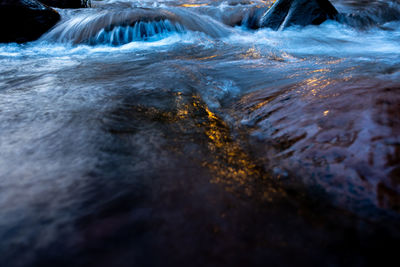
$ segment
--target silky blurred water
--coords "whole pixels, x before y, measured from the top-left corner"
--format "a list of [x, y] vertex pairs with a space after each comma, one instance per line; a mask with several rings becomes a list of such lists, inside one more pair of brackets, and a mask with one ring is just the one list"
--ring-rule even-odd
[[397, 1], [368, 1], [369, 9], [355, 1], [332, 1], [339, 11], [375, 17], [376, 25], [361, 28], [328, 20], [320, 26], [294, 27], [277, 32], [267, 29], [251, 30], [243, 25], [259, 10], [267, 10], [272, 1], [114, 1], [92, 1], [92, 9], [59, 10], [63, 20], [39, 40], [28, 44], [0, 44], [0, 259], [4, 266], [190, 266], [299, 265], [350, 265], [365, 266], [394, 258], [399, 239], [400, 183], [400, 87], [399, 20], [386, 19], [387, 9], [396, 16], [400, 10]]

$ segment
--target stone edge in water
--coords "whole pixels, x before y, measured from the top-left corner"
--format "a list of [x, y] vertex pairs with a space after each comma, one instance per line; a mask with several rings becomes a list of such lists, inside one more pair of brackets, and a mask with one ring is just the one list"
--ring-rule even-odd
[[263, 16], [260, 22], [260, 26], [270, 28], [274, 30], [281, 30], [287, 27], [295, 25], [303, 26], [312, 25], [318, 25], [329, 19], [335, 19], [338, 14], [338, 12], [334, 6], [327, 0], [278, 0]]
[[53, 27], [60, 19], [59, 13], [53, 9], [35, 0], [4, 0], [0, 2], [0, 22], [3, 26], [0, 31], [0, 43], [7, 43], [11, 42], [22, 43], [36, 40], [43, 34]]

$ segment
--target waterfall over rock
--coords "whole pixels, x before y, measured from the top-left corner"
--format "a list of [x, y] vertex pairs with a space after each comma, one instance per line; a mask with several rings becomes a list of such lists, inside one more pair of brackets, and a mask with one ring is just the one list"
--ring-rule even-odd
[[101, 44], [120, 45], [125, 44], [136, 41], [145, 41], [156, 40], [164, 37], [172, 32], [181, 33], [185, 31], [184, 27], [178, 23], [174, 23], [168, 20], [160, 20], [158, 21], [140, 21], [136, 22], [132, 25], [126, 25], [116, 26], [111, 28], [105, 29], [101, 29], [96, 36], [90, 38], [89, 43], [92, 45]]
[[52, 42], [68, 42], [76, 44], [83, 43], [92, 45], [103, 44], [120, 45], [135, 41], [148, 41], [165, 38], [167, 34], [174, 33], [182, 33], [188, 31], [201, 32], [215, 38], [227, 36], [231, 31], [229, 27], [207, 16], [202, 16], [177, 8], [166, 9], [154, 8], [130, 8], [111, 10], [105, 12], [101, 11], [94, 14], [77, 16], [66, 20], [60, 24], [41, 39]]

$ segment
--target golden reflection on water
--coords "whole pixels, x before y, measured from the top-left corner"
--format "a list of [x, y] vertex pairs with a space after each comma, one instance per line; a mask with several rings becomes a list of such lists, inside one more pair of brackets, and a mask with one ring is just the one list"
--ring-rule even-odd
[[[136, 118], [143, 117], [152, 122], [158, 122], [164, 124], [163, 129], [167, 131], [165, 135], [171, 138], [169, 144], [169, 149], [177, 153], [181, 154], [208, 169], [211, 175], [210, 179], [210, 183], [219, 184], [226, 190], [240, 195], [254, 198], [261, 201], [271, 201], [277, 197], [281, 197], [286, 195], [281, 187], [278, 186], [278, 181], [274, 180], [248, 153], [246, 153], [240, 138], [233, 138], [229, 126], [201, 100], [200, 96], [194, 94], [190, 95], [178, 91], [173, 93], [174, 103], [172, 109], [168, 108], [167, 110], [154, 107], [134, 106], [131, 110], [131, 116]], [[200, 146], [195, 150], [183, 150], [181, 144], [188, 144], [193, 143]]]
[[343, 62], [344, 60], [345, 62], [345, 58], [338, 58], [340, 59], [336, 59], [325, 62], [325, 64], [330, 65], [335, 65]]
[[200, 3], [202, 4], [198, 3], [200, 4], [183, 4], [179, 6], [184, 7], [195, 7], [206, 6], [209, 4], [205, 3]]
[[[277, 0], [275, 0], [261, 0], [260, 2], [264, 3], [269, 9], [276, 1]], [[259, 7], [258, 5], [257, 7]]]
[[323, 68], [322, 69], [318, 69], [311, 72], [313, 73], [326, 73], [330, 71], [329, 69]]
[[205, 60], [212, 59], [218, 56], [219, 55], [214, 55], [210, 56], [198, 58], [194, 58], [194, 59], [198, 60], [202, 61], [200, 60]]
[[257, 110], [268, 104], [272, 99], [270, 98], [266, 99], [268, 100], [264, 100], [251, 107], [250, 110], [253, 111]]
[[259, 51], [254, 47], [250, 48], [245, 52], [245, 53], [240, 56], [243, 59], [259, 59], [261, 58], [261, 54], [260, 51]]
[[[201, 102], [199, 97], [193, 95], [192, 102], [193, 109], [202, 110], [206, 112], [207, 118], [196, 126], [203, 130], [207, 138], [208, 142], [209, 157], [203, 161], [202, 165], [208, 168], [214, 176], [209, 182], [224, 185], [226, 190], [233, 192], [238, 189], [243, 192], [248, 196], [254, 195], [256, 187], [255, 184], [260, 180], [267, 178], [268, 175], [257, 165], [243, 149], [238, 141], [233, 140], [228, 125], [214, 113], [203, 103]], [[263, 200], [271, 200], [275, 194], [283, 195], [283, 192], [271, 186], [256, 190], [261, 192]]]
[[[185, 157], [190, 158], [202, 166], [208, 169], [211, 175], [210, 179], [210, 183], [218, 184], [222, 185], [225, 190], [244, 196], [255, 198], [262, 201], [271, 201], [277, 197], [285, 196], [284, 192], [277, 184], [250, 155], [246, 153], [240, 140], [232, 137], [231, 131], [228, 125], [202, 101], [198, 95], [186, 95], [181, 92], [175, 92], [173, 95], [175, 103], [175, 107], [171, 110], [162, 110], [152, 107], [143, 108], [137, 107], [134, 109], [141, 114], [134, 115], [145, 116], [151, 120], [165, 123], [172, 132], [168, 131], [167, 136], [173, 137], [170, 149], [176, 153], [184, 153]], [[193, 142], [201, 145], [200, 150], [190, 151], [183, 152], [179, 145], [186, 142]]]
[[189, 114], [188, 106], [184, 101], [184, 99], [181, 92], [178, 92], [175, 94], [176, 98], [176, 102], [177, 110], [176, 114], [177, 120], [182, 120], [187, 118]]
[[300, 91], [303, 91], [305, 96], [310, 96], [322, 98], [328, 97], [326, 95], [322, 94], [321, 94], [323, 90], [331, 84], [332, 84], [332, 80], [326, 75], [332, 70], [326, 68], [322, 68], [320, 69], [314, 70], [310, 72], [310, 74], [314, 74], [316, 73], [321, 75], [319, 75], [313, 76], [305, 80], [302, 84], [302, 90]]

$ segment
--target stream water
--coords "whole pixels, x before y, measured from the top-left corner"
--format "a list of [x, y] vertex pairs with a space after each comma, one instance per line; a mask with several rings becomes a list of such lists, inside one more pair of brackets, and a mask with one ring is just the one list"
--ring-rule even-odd
[[264, 266], [306, 265], [313, 266], [366, 266], [396, 258], [400, 239], [400, 4], [396, 1], [332, 1], [338, 10], [365, 19], [342, 24], [330, 20], [319, 26], [293, 27], [277, 32], [267, 29], [251, 30], [252, 18], [262, 15], [273, 1], [189, 1], [121, 1], [92, 1], [92, 9], [58, 10], [63, 19], [38, 41], [21, 45], [0, 44], [0, 241], [0, 261], [2, 266]]

